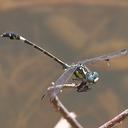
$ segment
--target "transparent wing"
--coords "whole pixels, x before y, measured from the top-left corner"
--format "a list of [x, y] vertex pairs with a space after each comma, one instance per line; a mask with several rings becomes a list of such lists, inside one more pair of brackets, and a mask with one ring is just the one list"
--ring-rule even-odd
[[[66, 82], [70, 79], [74, 72], [77, 68], [77, 66], [75, 66], [68, 68], [55, 82], [54, 83], [54, 95], [55, 95], [59, 94], [61, 89], [62, 89], [64, 84], [66, 84]], [[59, 86], [58, 87], [58, 85], [59, 85]], [[51, 97], [52, 97], [52, 96], [51, 95]]]
[[121, 49], [123, 50], [118, 51], [105, 55], [100, 56], [98, 57], [87, 59], [83, 61], [77, 62], [80, 64], [93, 64], [99, 61], [108, 61], [114, 58], [123, 56], [128, 55], [128, 51], [125, 49]]
[[77, 68], [77, 66], [74, 66], [69, 68], [55, 81], [55, 85], [65, 84], [70, 78], [73, 74]]
[[[54, 85], [52, 89], [54, 89], [54, 93], [52, 93], [51, 97], [52, 100], [53, 96], [52, 95], [56, 95], [60, 93], [60, 91], [63, 87], [64, 83], [65, 85], [66, 83], [70, 78], [73, 74], [77, 68], [77, 66], [72, 66], [74, 67], [71, 67], [67, 69], [66, 70], [54, 83]], [[47, 91], [41, 98], [41, 100], [46, 96], [48, 95]], [[51, 87], [50, 86], [50, 88], [51, 88]]]

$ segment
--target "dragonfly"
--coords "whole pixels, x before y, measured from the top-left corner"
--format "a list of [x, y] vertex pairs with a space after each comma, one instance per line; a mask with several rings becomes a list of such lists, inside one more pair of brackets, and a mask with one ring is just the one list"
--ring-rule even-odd
[[[49, 52], [43, 48], [28, 40], [22, 36], [18, 34], [11, 32], [6, 32], [1, 35], [1, 37], [6, 38], [8, 38], [12, 40], [20, 40], [26, 44], [27, 44], [33, 47], [46, 55], [51, 58], [56, 62], [61, 65], [64, 70], [64, 71], [60, 77], [54, 82], [54, 86], [66, 84], [73, 75], [75, 76], [75, 79], [73, 79], [74, 84], [75, 82], [77, 92], [85, 92], [89, 90], [98, 82], [100, 78], [99, 73], [95, 71], [91, 71], [88, 67], [88, 64], [95, 64], [95, 63], [103, 61], [108, 62], [112, 59], [114, 58], [128, 55], [128, 50], [126, 49], [122, 49], [118, 51], [113, 52], [105, 55], [103, 55], [96, 57], [77, 62], [76, 64], [72, 64], [70, 65], [64, 62]], [[58, 94], [60, 90], [58, 91], [56, 91], [55, 94]], [[77, 84], [77, 81], [79, 81], [79, 84]]]

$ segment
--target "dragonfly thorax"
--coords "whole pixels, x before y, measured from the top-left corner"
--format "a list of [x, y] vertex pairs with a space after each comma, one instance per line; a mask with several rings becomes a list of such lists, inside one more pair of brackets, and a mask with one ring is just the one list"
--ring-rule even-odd
[[84, 81], [88, 82], [89, 83], [96, 83], [99, 79], [99, 74], [96, 72], [87, 71], [86, 68], [85, 68], [82, 66], [80, 66], [80, 68], [79, 66], [75, 72], [75, 76], [83, 80]]
[[81, 79], [84, 79], [86, 76], [87, 71], [85, 71], [84, 67], [80, 66], [79, 68], [78, 66], [75, 72], [75, 76]]

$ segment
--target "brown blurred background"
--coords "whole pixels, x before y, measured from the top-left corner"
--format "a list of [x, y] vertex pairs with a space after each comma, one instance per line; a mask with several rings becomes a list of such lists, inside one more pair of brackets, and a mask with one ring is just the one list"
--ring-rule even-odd
[[[0, 33], [8, 31], [13, 31], [18, 33], [41, 46], [66, 62], [70, 64], [77, 61], [115, 51], [124, 48], [128, 48], [128, 2], [125, 0], [65, 0], [61, 1], [57, 0], [35, 0], [0, 0]], [[60, 116], [52, 107], [46, 98], [42, 103], [40, 99], [41, 97], [51, 82], [56, 80], [63, 71], [60, 66], [53, 61], [32, 48], [18, 41], [13, 41], [0, 39], [0, 128], [52, 128], [60, 118]], [[127, 98], [128, 90], [128, 57], [123, 57], [118, 59], [114, 59], [111, 63], [110, 69], [107, 67], [106, 63], [99, 63], [90, 67], [90, 68], [99, 72], [101, 78], [97, 86], [87, 93], [78, 93], [74, 90], [65, 90], [60, 97], [64, 104], [70, 111], [74, 111], [78, 116], [77, 118], [84, 127], [89, 128], [96, 128], [127, 108], [128, 108], [128, 102]], [[127, 128], [128, 120], [126, 120], [117, 126]]]

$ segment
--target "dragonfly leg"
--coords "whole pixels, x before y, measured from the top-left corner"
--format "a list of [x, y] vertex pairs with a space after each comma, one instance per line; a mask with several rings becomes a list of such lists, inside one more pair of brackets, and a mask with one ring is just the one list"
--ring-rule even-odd
[[90, 89], [88, 85], [87, 86], [87, 82], [82, 81], [81, 83], [77, 88], [77, 92], [85, 92], [89, 90]]

